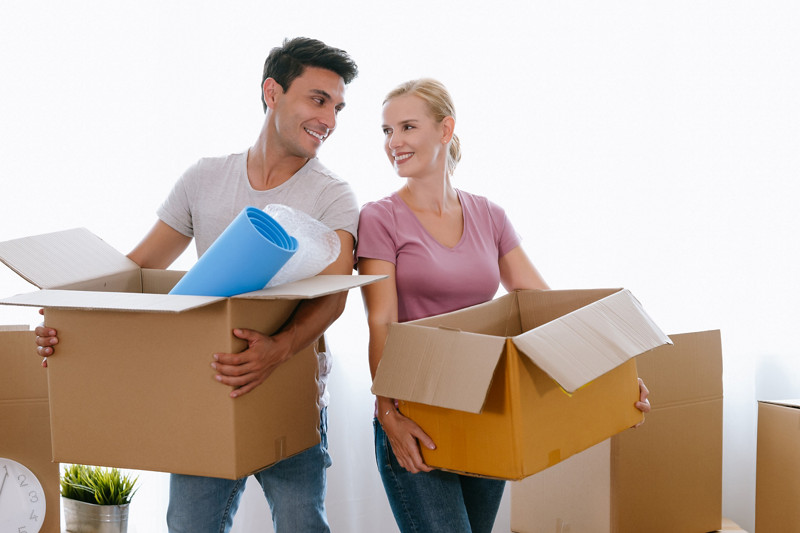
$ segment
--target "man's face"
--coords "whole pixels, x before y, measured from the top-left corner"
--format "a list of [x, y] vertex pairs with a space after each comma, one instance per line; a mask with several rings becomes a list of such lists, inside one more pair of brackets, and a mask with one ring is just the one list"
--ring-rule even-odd
[[303, 74], [294, 79], [288, 90], [284, 91], [278, 86], [272, 111], [278, 143], [287, 151], [287, 155], [306, 158], [316, 157], [318, 150], [336, 127], [338, 113], [345, 106], [344, 99], [345, 85], [343, 79], [333, 71], [314, 67], [306, 67]]

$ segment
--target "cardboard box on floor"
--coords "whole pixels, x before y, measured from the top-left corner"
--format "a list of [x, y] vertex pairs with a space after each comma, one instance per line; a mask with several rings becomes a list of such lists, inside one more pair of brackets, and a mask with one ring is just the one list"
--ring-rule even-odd
[[800, 399], [780, 401], [760, 401], [758, 405], [755, 530], [759, 533], [779, 532], [784, 533], [800, 532], [800, 452]]
[[59, 464], [51, 461], [50, 423], [46, 372], [40, 365], [34, 351], [34, 333], [25, 326], [0, 326], [0, 414], [0, 457], [11, 459], [26, 466], [39, 480], [44, 490], [46, 510], [39, 533], [58, 533], [60, 529], [60, 489]]
[[455, 312], [391, 326], [383, 355], [371, 389], [376, 394], [401, 400], [400, 411], [418, 423], [437, 445], [437, 450], [422, 449], [426, 464], [448, 470], [506, 479], [520, 479], [549, 467], [641, 421], [642, 414], [633, 406], [639, 395], [634, 356], [669, 341], [628, 291], [617, 289], [541, 291], [518, 291], [486, 303]]
[[704, 533], [720, 529], [722, 512], [722, 411], [723, 405], [721, 344], [719, 330], [670, 336], [674, 346], [664, 346], [637, 357], [638, 371], [650, 391], [651, 411], [642, 427], [624, 432], [564, 462], [512, 486], [512, 531], [519, 533], [550, 533], [554, 531], [579, 531], [625, 533]]
[[4, 304], [45, 307], [45, 322], [59, 330], [58, 354], [47, 361], [53, 458], [57, 461], [237, 479], [319, 443], [318, 363], [315, 345], [296, 354], [253, 391], [236, 399], [229, 398], [230, 388], [215, 381], [211, 355], [216, 352], [237, 353], [245, 348], [245, 342], [233, 336], [232, 328], [247, 328], [267, 333], [275, 332], [290, 316], [300, 300], [344, 291], [380, 279], [374, 276], [322, 276], [229, 298], [167, 295], [183, 272], [142, 269], [86, 229], [77, 229], [0, 243], [0, 260], [42, 290], [0, 300]]

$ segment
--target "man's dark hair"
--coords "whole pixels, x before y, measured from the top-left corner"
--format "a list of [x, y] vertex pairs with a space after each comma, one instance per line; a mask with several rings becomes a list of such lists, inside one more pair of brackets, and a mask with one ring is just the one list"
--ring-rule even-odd
[[273, 78], [282, 88], [284, 92], [288, 90], [294, 79], [303, 74], [306, 67], [315, 67], [327, 69], [337, 74], [343, 79], [345, 84], [349, 84], [358, 74], [357, 65], [344, 50], [331, 47], [318, 40], [302, 37], [290, 39], [285, 39], [282, 46], [273, 48], [265, 61], [261, 86], [262, 90], [262, 103], [266, 112], [267, 107], [263, 94], [263, 85], [267, 78]]

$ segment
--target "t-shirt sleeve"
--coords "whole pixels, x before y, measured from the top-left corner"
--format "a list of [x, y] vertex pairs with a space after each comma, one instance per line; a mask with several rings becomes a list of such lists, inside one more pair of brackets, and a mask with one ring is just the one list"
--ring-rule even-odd
[[487, 200], [489, 212], [497, 236], [498, 252], [498, 257], [502, 257], [521, 244], [521, 238], [514, 228], [504, 209], [491, 201]]
[[382, 204], [372, 202], [365, 205], [361, 211], [358, 228], [358, 243], [356, 249], [356, 260], [363, 258], [384, 260], [396, 265], [397, 255], [396, 233], [393, 228], [394, 224], [392, 213]]
[[355, 194], [349, 184], [340, 180], [336, 180], [327, 187], [324, 193], [328, 202], [319, 220], [332, 230], [343, 230], [349, 232], [356, 240], [358, 235], [359, 209]]
[[166, 199], [157, 210], [156, 213], [159, 219], [183, 235], [190, 237], [194, 237], [194, 229], [187, 188], [191, 173], [196, 165], [187, 170], [178, 180], [169, 194]]

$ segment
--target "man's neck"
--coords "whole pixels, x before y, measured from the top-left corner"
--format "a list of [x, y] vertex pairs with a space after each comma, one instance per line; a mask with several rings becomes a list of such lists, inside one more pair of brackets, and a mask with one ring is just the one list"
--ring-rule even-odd
[[287, 153], [285, 149], [270, 142], [267, 123], [252, 147], [248, 150], [247, 161], [247, 173], [250, 184], [255, 190], [267, 190], [275, 188], [287, 181], [310, 160], [309, 159], [295, 156]]

